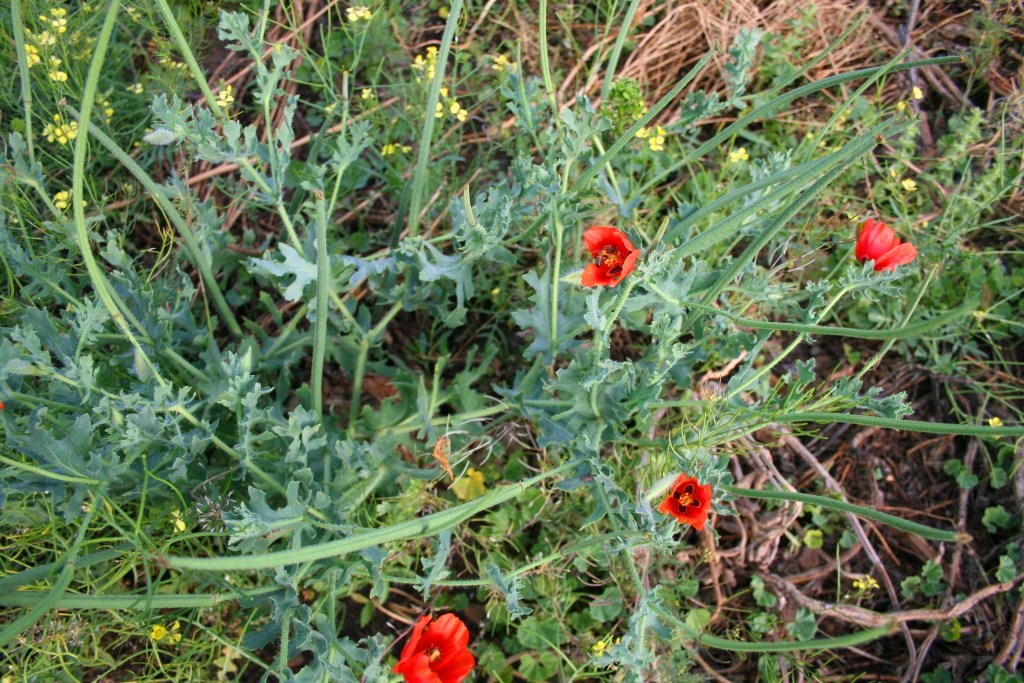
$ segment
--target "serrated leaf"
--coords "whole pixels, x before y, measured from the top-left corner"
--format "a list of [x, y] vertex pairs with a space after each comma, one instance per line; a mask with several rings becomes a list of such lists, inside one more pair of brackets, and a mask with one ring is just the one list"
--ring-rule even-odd
[[307, 285], [316, 282], [317, 274], [317, 268], [315, 263], [311, 262], [291, 246], [285, 243], [279, 243], [278, 248], [285, 260], [277, 262], [271, 258], [249, 259], [250, 272], [254, 272], [281, 278], [293, 276], [294, 280], [281, 292], [287, 301], [297, 301], [301, 299]]

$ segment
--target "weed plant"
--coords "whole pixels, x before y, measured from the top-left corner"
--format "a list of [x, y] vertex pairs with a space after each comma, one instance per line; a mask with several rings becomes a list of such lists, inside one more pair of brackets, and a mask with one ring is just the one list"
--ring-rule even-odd
[[[490, 29], [492, 6], [458, 0], [406, 15], [396, 3], [324, 8], [314, 21], [295, 3], [274, 13], [259, 3], [239, 3], [215, 16], [201, 3], [12, 0], [2, 20], [4, 64], [16, 65], [1, 89], [0, 246], [4, 295], [0, 316], [0, 584], [2, 681], [393, 681], [410, 628], [422, 615], [454, 613], [470, 628], [475, 680], [702, 680], [708, 650], [750, 656], [759, 681], [814, 673], [847, 648], [914, 642], [898, 605], [922, 608], [948, 643], [961, 638], [946, 560], [982, 534], [993, 550], [970, 569], [1014, 606], [1021, 567], [1018, 509], [996, 499], [1019, 479], [1020, 391], [1011, 344], [1021, 325], [1020, 225], [1000, 205], [1020, 194], [1021, 129], [968, 108], [951, 118], [930, 162], [918, 171], [918, 92], [907, 88], [897, 105], [882, 93], [913, 70], [962, 68], [961, 56], [896, 57], [814, 81], [806, 75], [864, 27], [854, 24], [805, 65], [793, 66], [786, 40], [751, 29], [697, 62], [662, 98], [617, 75], [638, 3], [519, 9], [539, 27], [539, 45]], [[872, 427], [883, 440], [920, 432], [972, 445], [941, 463], [948, 484], [987, 503], [971, 518], [854, 504], [827, 471], [799, 484], [772, 455], [791, 439], [808, 442], [834, 423]], [[940, 551], [893, 586], [877, 560], [852, 573], [837, 560], [833, 604], [795, 598], [775, 576], [719, 582], [716, 554], [734, 548], [752, 509], [776, 547], [838, 556], [866, 544], [863, 524]], [[876, 380], [894, 364], [922, 366], [943, 377], [949, 415], [919, 419], [906, 393], [885, 391]], [[858, 228], [870, 216], [886, 222], [917, 249], [915, 261], [882, 272], [854, 257]], [[555, 86], [580, 25], [615, 38], [579, 60], [580, 69], [599, 76], [601, 101], [560, 96]], [[615, 266], [583, 247], [591, 226], [614, 226], [638, 254], [615, 285], [583, 287], [585, 269]], [[664, 509], [682, 474], [709, 488], [707, 525], [681, 523]], [[826, 103], [828, 114], [808, 122], [781, 118], [794, 103]], [[692, 88], [714, 59], [725, 60], [722, 89]], [[820, 367], [814, 350], [827, 339], [843, 355]], [[885, 473], [866, 467], [857, 477], [885, 487]], [[1012, 673], [992, 663], [989, 680], [1011, 680]]]

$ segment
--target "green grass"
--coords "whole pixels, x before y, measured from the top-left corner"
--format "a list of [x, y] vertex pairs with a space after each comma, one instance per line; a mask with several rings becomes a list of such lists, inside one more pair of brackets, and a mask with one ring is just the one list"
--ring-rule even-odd
[[[1010, 660], [991, 661], [976, 609], [941, 623], [942, 636], [911, 662], [896, 623], [902, 609], [938, 609], [995, 584], [983, 618], [1008, 633], [1018, 597], [1020, 519], [1006, 497], [1019, 476], [1021, 260], [1022, 135], [1012, 97], [978, 110], [930, 94], [918, 103], [937, 139], [924, 147], [906, 77], [941, 67], [980, 103], [993, 58], [1020, 20], [1005, 6], [977, 18], [977, 60], [891, 53], [813, 80], [808, 76], [867, 29], [866, 18], [828, 34], [830, 45], [808, 61], [800, 53], [823, 17], [805, 12], [778, 35], [745, 30], [686, 68], [661, 96], [616, 74], [665, 9], [633, 2], [522, 5], [381, 3], [355, 21], [336, 5], [305, 29], [319, 2], [264, 15], [262, 3], [238, 3], [218, 17], [203, 3], [158, 0], [74, 7], [15, 0], [0, 18], [1, 56], [18, 69], [0, 93], [0, 292], [0, 681], [390, 680], [409, 627], [423, 613], [455, 612], [470, 627], [476, 681], [641, 680], [700, 680], [711, 671], [745, 680], [821, 680], [840, 672], [880, 673], [871, 656], [931, 675], [1015, 681]], [[643, 253], [617, 289], [580, 287], [589, 225], [617, 225]], [[914, 264], [882, 274], [852, 258], [858, 224], [878, 216], [919, 248]], [[713, 487], [709, 526], [700, 534], [656, 510], [681, 471]], [[575, 66], [602, 102], [558, 94], [563, 79]], [[842, 484], [837, 494], [793, 450], [790, 433]], [[785, 608], [768, 575], [795, 581], [807, 604]], [[892, 562], [881, 537], [904, 553], [928, 548], [938, 560]], [[858, 515], [875, 547], [860, 547], [847, 515]], [[956, 648], [978, 658], [964, 670]]]

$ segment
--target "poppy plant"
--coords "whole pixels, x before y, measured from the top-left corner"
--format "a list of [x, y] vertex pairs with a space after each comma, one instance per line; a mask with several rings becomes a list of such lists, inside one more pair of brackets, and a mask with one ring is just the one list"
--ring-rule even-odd
[[587, 265], [582, 274], [581, 283], [584, 287], [605, 286], [616, 286], [634, 269], [640, 253], [622, 231], [610, 226], [594, 226], [587, 229], [583, 235], [584, 242], [595, 262]]
[[411, 637], [402, 650], [398, 663], [392, 671], [402, 675], [407, 683], [461, 683], [471, 672], [477, 660], [468, 649], [469, 632], [463, 621], [453, 614], [447, 613], [433, 621], [431, 615], [424, 615], [415, 623]]
[[690, 524], [699, 531], [703, 529], [710, 510], [712, 487], [708, 485], [700, 485], [697, 479], [684, 473], [677, 479], [668, 495], [658, 508], [660, 512], [675, 517], [679, 522]]
[[880, 272], [884, 270], [894, 270], [900, 265], [908, 264], [916, 258], [917, 250], [912, 244], [900, 240], [889, 226], [883, 222], [872, 219], [868, 219], [861, 227], [858, 237], [855, 252], [857, 260], [861, 262], [869, 260], [874, 261], [874, 270]]

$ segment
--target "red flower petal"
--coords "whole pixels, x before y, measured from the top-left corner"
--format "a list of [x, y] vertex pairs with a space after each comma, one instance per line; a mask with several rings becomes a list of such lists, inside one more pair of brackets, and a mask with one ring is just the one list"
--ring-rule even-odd
[[581, 275], [581, 284], [586, 287], [601, 286], [615, 286], [634, 270], [640, 253], [631, 242], [626, 234], [616, 228], [608, 226], [593, 226], [584, 232], [583, 237], [585, 245], [595, 261], [587, 266]]
[[[672, 489], [658, 508], [660, 512], [675, 517], [679, 522], [690, 524], [699, 531], [703, 529], [709, 513], [712, 494], [712, 487], [708, 485], [701, 485], [696, 479], [684, 473], [676, 481]], [[679, 499], [684, 495], [688, 496], [694, 501], [683, 506]]]
[[413, 632], [402, 651], [400, 659], [393, 669], [394, 673], [401, 674], [407, 683], [460, 683], [469, 675], [477, 661], [468, 649], [469, 631], [463, 621], [453, 614], [445, 614], [432, 623], [429, 615], [422, 616], [414, 626]]
[[916, 258], [917, 250], [911, 243], [903, 243], [885, 253], [885, 254], [875, 260], [874, 268], [876, 271], [889, 270], [895, 270], [898, 266], [908, 264]]

